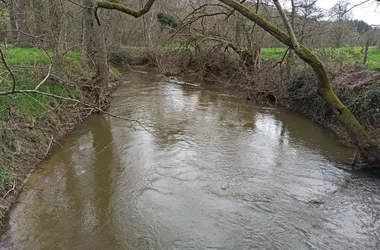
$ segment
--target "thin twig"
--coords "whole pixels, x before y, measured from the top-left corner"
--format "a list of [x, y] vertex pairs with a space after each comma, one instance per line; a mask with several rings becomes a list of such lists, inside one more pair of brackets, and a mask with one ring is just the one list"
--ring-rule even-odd
[[99, 108], [94, 108], [97, 110], [102, 113], [110, 116], [115, 118], [124, 120], [137, 123], [140, 127], [142, 127], [145, 131], [149, 133], [155, 137], [157, 136], [148, 129], [137, 119], [131, 119], [123, 117], [116, 115], [113, 114], [105, 111]]
[[7, 63], [3, 52], [1, 48], [0, 49], [0, 54], [1, 60], [4, 65], [11, 75], [13, 80], [12, 92], [13, 91], [15, 91], [16, 85], [16, 79], [14, 74], [10, 67], [9, 67]]
[[275, 64], [273, 68], [275, 68], [279, 63], [281, 67], [281, 65], [282, 65], [290, 49], [290, 47], [288, 47], [283, 55], [282, 59], [278, 62]]
[[49, 69], [47, 74], [43, 80], [36, 86], [35, 90], [38, 90], [43, 83], [49, 78], [51, 73], [53, 63], [52, 65], [52, 62], [49, 66]]
[[98, 26], [101, 26], [100, 17], [99, 19], [98, 10], [99, 7], [97, 6], [96, 5], [94, 13], [96, 21], [97, 21]]
[[5, 199], [8, 195], [9, 193], [15, 190], [16, 181], [14, 179], [13, 181], [13, 185], [11, 189], [7, 191], [7, 193], [2, 197], [1, 201]]
[[349, 12], [353, 9], [370, 1], [371, 0], [366, 0], [362, 2], [354, 5], [349, 8], [345, 11], [344, 10], [344, 14], [348, 13]]
[[46, 157], [49, 152], [52, 144], [52, 143], [54, 139], [54, 137], [52, 134], [50, 142], [46, 151], [45, 150], [45, 155]]

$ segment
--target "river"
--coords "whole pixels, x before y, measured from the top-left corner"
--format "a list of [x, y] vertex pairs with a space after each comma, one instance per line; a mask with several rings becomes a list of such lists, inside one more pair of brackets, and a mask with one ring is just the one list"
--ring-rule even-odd
[[124, 75], [125, 80], [113, 96], [110, 112], [121, 116], [138, 119], [143, 126], [103, 115], [94, 115], [81, 124], [71, 135], [64, 139], [37, 171], [30, 175], [17, 205], [12, 209], [8, 229], [1, 238], [0, 249], [190, 249], [380, 249], [380, 180], [364, 173], [347, 171], [344, 164], [353, 154], [352, 150], [341, 145], [333, 134], [305, 118], [290, 111], [255, 106], [240, 96], [206, 83], [199, 84], [191, 79], [179, 79], [141, 72], [131, 72]]

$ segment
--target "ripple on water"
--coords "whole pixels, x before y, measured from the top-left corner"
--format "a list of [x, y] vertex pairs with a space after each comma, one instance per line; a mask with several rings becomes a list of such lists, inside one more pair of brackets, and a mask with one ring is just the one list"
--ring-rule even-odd
[[128, 73], [129, 82], [121, 86], [113, 98], [110, 112], [140, 120], [145, 129], [137, 124], [102, 116], [92, 116], [63, 143], [67, 150], [57, 150], [30, 179], [10, 217], [10, 229], [2, 237], [0, 249], [335, 249], [380, 249], [380, 184], [379, 179], [359, 173], [343, 171], [334, 166], [352, 156], [352, 151], [339, 144], [334, 136], [315, 124], [291, 112], [253, 106], [242, 98], [219, 89], [212, 85], [191, 86], [183, 83], [194, 81], [173, 79], [178, 82], [170, 83], [165, 77], [150, 74]]

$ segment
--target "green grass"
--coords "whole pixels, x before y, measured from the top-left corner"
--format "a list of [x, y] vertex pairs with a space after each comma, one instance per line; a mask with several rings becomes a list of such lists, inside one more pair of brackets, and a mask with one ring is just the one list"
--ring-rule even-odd
[[376, 50], [378, 49], [374, 47], [370, 47], [369, 51], [368, 56], [366, 67], [380, 71], [380, 50]]
[[[50, 57], [54, 55], [51, 51], [47, 51], [41, 50], [37, 48], [21, 48], [13, 47], [12, 45], [8, 45], [6, 49], [2, 48], [3, 51], [6, 57], [7, 64], [15, 66], [15, 65], [24, 66], [45, 66], [50, 64]], [[69, 52], [63, 57], [68, 63], [72, 63], [79, 67], [81, 63], [80, 52]]]
[[[54, 98], [35, 94], [25, 95], [27, 94], [14, 94], [16, 95], [11, 95], [0, 97], [0, 122], [4, 117], [4, 112], [6, 108], [10, 106], [14, 107], [18, 107], [21, 115], [28, 117], [37, 116], [45, 110], [44, 106], [56, 101]], [[47, 53], [52, 53], [34, 48], [18, 48], [10, 47], [3, 51], [5, 52], [7, 64], [10, 66], [46, 66], [50, 65], [50, 59]], [[55, 83], [48, 80], [43, 84], [39, 90], [63, 96], [71, 96], [77, 98], [81, 98], [81, 94], [78, 90], [66, 88], [66, 86]], [[43, 76], [35, 76], [25, 71], [14, 70], [17, 84], [17, 89], [34, 89]], [[11, 77], [2, 64], [0, 67], [0, 82], [1, 80], [0, 91], [10, 90], [13, 82]], [[80, 54], [77, 52], [70, 52], [65, 58], [68, 63], [73, 65], [76, 67], [81, 64], [80, 59]]]
[[[364, 56], [362, 51], [362, 47], [343, 47], [341, 48], [322, 48], [314, 50], [319, 56], [322, 60], [326, 61], [329, 66], [352, 66], [361, 65], [363, 61]], [[369, 49], [367, 61], [366, 68], [380, 71], [380, 51], [375, 48], [377, 47], [370, 47]], [[285, 48], [262, 48], [262, 54], [263, 58], [268, 59], [281, 59], [285, 52]]]
[[0, 168], [0, 187], [7, 187], [11, 185], [13, 181], [13, 176], [11, 170], [8, 168]]
[[10, 65], [36, 66], [40, 66], [49, 65], [50, 63], [50, 59], [47, 53], [49, 53], [35, 48], [14, 48], [12, 47], [5, 50], [4, 50], [6, 55], [7, 63]]
[[273, 59], [282, 58], [286, 50], [287, 49], [281, 48], [264, 48], [261, 50], [261, 54], [263, 58], [268, 59]]
[[[46, 111], [47, 107], [53, 103], [57, 102], [56, 98], [38, 94], [15, 94], [2, 97], [0, 97], [0, 121], [5, 119], [5, 111], [7, 107], [17, 107], [20, 115], [26, 118], [31, 118], [39, 116], [46, 116], [50, 115]], [[48, 81], [47, 81], [38, 89], [41, 91], [50, 93], [62, 96], [72, 97], [81, 99], [82, 97], [81, 92], [75, 89], [66, 88], [65, 86]], [[37, 84], [36, 80], [33, 77], [26, 73], [21, 73], [16, 75], [17, 85], [17, 89], [34, 89]], [[11, 87], [11, 81], [8, 80], [1, 86], [0, 91], [9, 90]]]
[[[51, 54], [53, 53], [33, 48], [16, 48], [9, 45], [6, 49], [2, 48], [6, 57], [7, 64], [12, 68], [16, 79], [17, 89], [34, 89], [37, 85], [44, 77], [51, 59], [47, 53]], [[21, 117], [25, 122], [37, 119], [49, 120], [51, 115], [47, 109], [59, 101], [53, 97], [37, 94], [11, 94], [13, 95], [0, 96], [0, 128], [6, 124], [7, 114], [7, 110], [11, 107], [13, 112], [16, 111], [16, 117]], [[65, 84], [55, 82], [49, 79], [38, 90], [62, 96], [82, 99], [82, 93], [79, 89], [73, 86], [69, 87]], [[7, 152], [7, 147], [6, 142], [0, 142], [0, 188], [7, 188], [13, 180], [13, 173], [7, 162], [2, 161], [6, 158], [3, 154]], [[11, 76], [2, 63], [0, 63], [0, 92], [11, 90], [13, 82]], [[81, 69], [80, 53], [76, 52], [71, 52], [65, 55], [63, 63], [64, 67]], [[33, 70], [14, 66], [45, 67], [44, 73], [37, 73]], [[33, 131], [24, 136], [29, 136]]]
[[[330, 66], [352, 66], [361, 65], [363, 60], [363, 56], [362, 47], [343, 47], [341, 48], [324, 48], [314, 49], [314, 50], [322, 60]], [[375, 48], [377, 47], [370, 47], [369, 50], [368, 57], [366, 65], [366, 68], [380, 71], [380, 51]], [[282, 58], [286, 50], [285, 48], [263, 48], [261, 53], [264, 59], [278, 59]], [[158, 46], [158, 48], [161, 48], [166, 51], [180, 51], [186, 49], [186, 47], [179, 44], [170, 44], [163, 46]], [[136, 46], [128, 46], [123, 47], [124, 50], [131, 51], [140, 51], [145, 49], [144, 47]]]

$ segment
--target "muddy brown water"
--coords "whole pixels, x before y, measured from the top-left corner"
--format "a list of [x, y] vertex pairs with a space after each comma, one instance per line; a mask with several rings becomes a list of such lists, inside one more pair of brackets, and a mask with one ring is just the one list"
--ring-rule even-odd
[[199, 84], [188, 79], [182, 80], [138, 72], [125, 74], [126, 81], [114, 95], [110, 112], [127, 117], [139, 118], [145, 128], [119, 119], [95, 115], [79, 126], [28, 180], [19, 202], [12, 211], [9, 222], [9, 229], [1, 238], [0, 249], [246, 249], [380, 249], [380, 182], [378, 178], [342, 170], [345, 166], [341, 163], [352, 157], [352, 150], [342, 146], [334, 135], [308, 120], [292, 112], [255, 106], [238, 96], [209, 84]]

